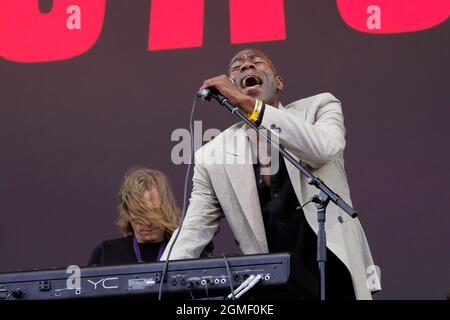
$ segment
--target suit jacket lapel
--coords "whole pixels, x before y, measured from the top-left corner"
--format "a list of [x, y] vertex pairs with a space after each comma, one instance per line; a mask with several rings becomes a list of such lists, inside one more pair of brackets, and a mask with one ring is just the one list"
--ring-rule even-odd
[[261, 211], [253, 167], [251, 160], [251, 150], [245, 130], [247, 128], [243, 125], [232, 134], [227, 137], [225, 152], [227, 153], [227, 160], [224, 165], [237, 199], [252, 230], [261, 248], [261, 252], [268, 252], [267, 241]]

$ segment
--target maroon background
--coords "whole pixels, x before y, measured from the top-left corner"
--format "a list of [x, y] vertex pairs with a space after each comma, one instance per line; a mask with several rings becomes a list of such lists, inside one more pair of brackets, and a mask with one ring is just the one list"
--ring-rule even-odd
[[[206, 1], [204, 45], [200, 48], [151, 52], [147, 51], [148, 25], [150, 2], [109, 0], [103, 30], [96, 45], [84, 55], [67, 61], [32, 64], [23, 64], [0, 60], [0, 97], [1, 105], [0, 128], [0, 271], [85, 264], [94, 246], [102, 240], [120, 236], [115, 226], [115, 193], [126, 169], [138, 164], [160, 169], [169, 175], [179, 206], [182, 202], [183, 179], [186, 167], [173, 165], [169, 154], [175, 143], [170, 141], [172, 130], [187, 126], [193, 95], [205, 78], [223, 73], [231, 56], [242, 47], [255, 46], [265, 51], [272, 57], [286, 83], [282, 101], [286, 103], [325, 91], [331, 92], [342, 100], [347, 130], [346, 167], [354, 203], [366, 232], [375, 261], [381, 268], [383, 291], [375, 296], [379, 299], [443, 299], [450, 289], [449, 218], [448, 205], [450, 172], [448, 168], [450, 125], [450, 92], [450, 30], [448, 21], [432, 29], [413, 33], [389, 35], [371, 35], [353, 31], [341, 20], [334, 1], [285, 1], [287, 41], [241, 45], [229, 44], [228, 0]], [[195, 118], [203, 120], [203, 129], [214, 128], [224, 129], [236, 120], [215, 104], [199, 104]], [[237, 252], [227, 225], [223, 224], [222, 232], [216, 240], [216, 253]]]

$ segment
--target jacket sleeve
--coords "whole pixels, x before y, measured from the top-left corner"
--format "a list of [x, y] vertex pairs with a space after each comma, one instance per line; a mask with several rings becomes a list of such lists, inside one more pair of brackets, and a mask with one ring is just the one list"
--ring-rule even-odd
[[199, 258], [203, 250], [210, 242], [218, 230], [222, 211], [212, 186], [205, 166], [200, 163], [196, 163], [194, 170], [193, 181], [193, 189], [191, 194], [190, 203], [184, 220], [182, 226], [175, 230], [161, 258], [161, 261], [166, 260], [168, 252], [175, 238], [177, 233], [179, 233], [169, 258], [171, 260]]
[[345, 147], [345, 133], [344, 120], [340, 102], [332, 95], [328, 93], [320, 94], [320, 100], [311, 102], [311, 105], [305, 108], [307, 115], [305, 118], [297, 116], [296, 110], [280, 109], [267, 105], [262, 119], [261, 126], [271, 131], [272, 137], [278, 138], [278, 142], [284, 145], [286, 149], [313, 168], [318, 168], [327, 163], [331, 162], [342, 153]]

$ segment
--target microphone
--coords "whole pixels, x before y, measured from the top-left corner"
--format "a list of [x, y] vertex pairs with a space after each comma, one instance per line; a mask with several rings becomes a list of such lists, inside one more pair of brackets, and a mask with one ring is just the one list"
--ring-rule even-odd
[[[219, 91], [214, 87], [208, 87], [208, 88], [198, 91], [197, 96], [197, 97], [205, 99], [210, 97], [211, 96], [214, 98], [222, 100], [226, 97], [222, 96]], [[234, 85], [236, 84], [232, 78], [228, 78], [233, 84]], [[218, 102], [222, 103], [221, 101]]]
[[208, 98], [211, 92], [212, 91], [208, 88], [204, 89], [203, 89], [199, 91], [198, 90], [197, 97], [200, 98]]
[[197, 93], [197, 97], [205, 99], [213, 97], [213, 98], [222, 97], [223, 97], [218, 90], [214, 87], [209, 87], [201, 90]]
[[214, 87], [210, 87], [201, 90], [197, 93], [197, 97], [200, 98], [204, 99], [209, 101], [212, 98], [216, 99], [220, 104], [224, 105], [231, 111], [236, 108], [237, 110], [237, 108], [231, 105], [229, 106], [225, 105], [228, 103], [229, 105], [228, 99], [224, 96]]

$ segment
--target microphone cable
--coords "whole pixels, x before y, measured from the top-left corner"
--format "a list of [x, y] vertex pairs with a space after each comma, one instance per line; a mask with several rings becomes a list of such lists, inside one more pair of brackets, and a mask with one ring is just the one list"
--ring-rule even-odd
[[180, 222], [180, 225], [173, 241], [169, 248], [162, 274], [158, 295], [158, 300], [161, 301], [162, 297], [162, 289], [165, 279], [166, 274], [168, 269], [169, 259], [174, 245], [181, 231], [186, 214], [187, 206], [187, 196], [189, 176], [190, 176], [192, 165], [194, 158], [194, 132], [193, 128], [194, 122], [194, 115], [196, 107], [197, 99], [197, 94], [194, 98], [190, 115], [189, 124], [189, 130], [191, 138], [190, 149], [190, 157], [187, 170], [186, 171], [184, 183], [183, 201], [182, 218]]

